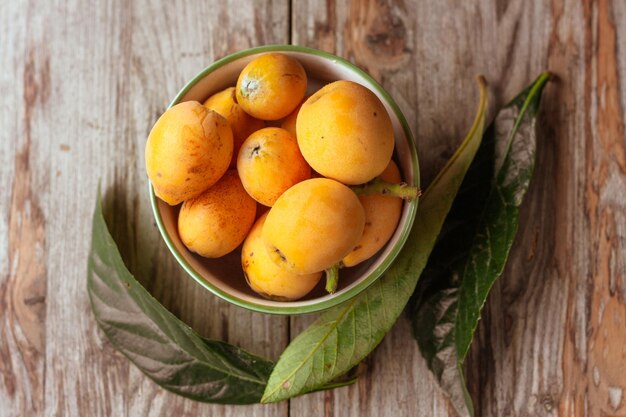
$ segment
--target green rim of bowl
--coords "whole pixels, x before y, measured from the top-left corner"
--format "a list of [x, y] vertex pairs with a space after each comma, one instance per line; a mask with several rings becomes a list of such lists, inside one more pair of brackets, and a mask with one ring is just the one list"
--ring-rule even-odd
[[[157, 198], [149, 181], [149, 190], [152, 209], [159, 230], [169, 249], [183, 269], [202, 286], [219, 297], [236, 305], [253, 311], [283, 315], [312, 313], [328, 309], [355, 297], [376, 281], [389, 267], [396, 258], [404, 245], [411, 231], [418, 205], [418, 198], [409, 202], [408, 220], [398, 240], [387, 258], [373, 271], [364, 279], [348, 290], [321, 302], [312, 302], [311, 304], [294, 306], [287, 303], [279, 306], [265, 305], [245, 300], [228, 293], [209, 282], [193, 269], [175, 246], [166, 229], [157, 206]], [[342, 66], [359, 75], [371, 83], [379, 94], [384, 97], [398, 118], [409, 144], [410, 155], [413, 163], [413, 174], [416, 186], [420, 185], [419, 168], [414, 139], [406, 119], [397, 104], [381, 85], [368, 74], [345, 59], [326, 52], [310, 48], [292, 45], [268, 45], [243, 50], [225, 57], [208, 66], [183, 87], [169, 105], [168, 108], [178, 103], [190, 89], [206, 76], [217, 69], [240, 58], [250, 55], [268, 52], [298, 52], [322, 57]]]

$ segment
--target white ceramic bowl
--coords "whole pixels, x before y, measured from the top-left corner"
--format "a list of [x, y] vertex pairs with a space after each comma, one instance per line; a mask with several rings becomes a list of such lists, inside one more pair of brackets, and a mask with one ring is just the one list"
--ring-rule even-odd
[[[218, 296], [232, 303], [255, 311], [279, 314], [300, 314], [324, 310], [356, 296], [380, 277], [393, 261], [408, 237], [417, 208], [417, 200], [405, 202], [398, 227], [387, 245], [372, 258], [354, 267], [340, 270], [339, 288], [332, 296], [323, 291], [324, 277], [316, 289], [301, 300], [288, 302], [268, 300], [253, 292], [248, 286], [244, 278], [240, 262], [241, 253], [239, 249], [224, 257], [217, 259], [206, 259], [188, 251], [181, 241], [177, 231], [177, 219], [179, 207], [172, 207], [156, 197], [150, 185], [150, 196], [154, 215], [161, 234], [170, 250], [182, 267], [202, 286]], [[419, 186], [419, 172], [417, 156], [413, 137], [406, 121], [398, 106], [387, 92], [365, 72], [343, 59], [319, 50], [287, 45], [273, 45], [249, 49], [230, 55], [213, 63], [191, 80], [177, 95], [171, 103], [170, 107], [180, 102], [192, 100], [202, 102], [213, 94], [236, 84], [237, 78], [244, 66], [261, 54], [269, 52], [281, 52], [297, 58], [305, 69], [309, 80], [309, 94], [327, 83], [341, 79], [357, 82], [372, 90], [383, 102], [392, 120], [395, 137], [394, 159], [399, 165], [404, 181], [410, 185]]]

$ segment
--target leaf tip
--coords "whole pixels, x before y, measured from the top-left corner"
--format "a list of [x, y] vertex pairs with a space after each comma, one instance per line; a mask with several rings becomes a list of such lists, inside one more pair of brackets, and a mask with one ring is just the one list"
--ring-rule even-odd
[[536, 81], [536, 82], [542, 89], [545, 84], [546, 84], [551, 81], [553, 81], [556, 77], [556, 75], [548, 70], [546, 70], [541, 73], [538, 77]]
[[540, 74], [539, 78], [546, 78], [549, 80], [551, 80], [557, 76], [552, 72], [549, 70], [545, 70]]
[[488, 84], [486, 79], [484, 75], [480, 74], [475, 77], [477, 82], [481, 88], [487, 88]]
[[261, 399], [259, 403], [265, 404], [278, 402], [287, 398], [281, 395], [281, 391], [285, 390], [289, 388], [291, 384], [289, 380], [287, 380], [277, 387], [273, 387], [270, 384], [271, 381], [268, 381]]
[[270, 394], [264, 393], [259, 402], [262, 404], [268, 404], [273, 403], [279, 401], [274, 396]]

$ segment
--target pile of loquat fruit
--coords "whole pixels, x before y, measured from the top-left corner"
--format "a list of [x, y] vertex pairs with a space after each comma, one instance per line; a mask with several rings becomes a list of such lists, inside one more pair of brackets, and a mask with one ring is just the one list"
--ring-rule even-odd
[[326, 271], [326, 290], [331, 293], [337, 289], [338, 268], [354, 266], [376, 254], [393, 235], [401, 215], [403, 198], [415, 198], [419, 191], [402, 183], [400, 171], [393, 160], [394, 136], [391, 120], [382, 102], [372, 91], [357, 83], [341, 80], [330, 83], [307, 97], [307, 74], [298, 60], [286, 54], [268, 53], [255, 58], [241, 71], [236, 85], [213, 95], [204, 102], [188, 101], [171, 106], [156, 122], [149, 135], [145, 150], [146, 168], [156, 196], [171, 205], [181, 204], [178, 220], [178, 230], [181, 240], [189, 250], [207, 258], [219, 258], [241, 246], [241, 265], [248, 284], [257, 293], [267, 298], [286, 301], [299, 299], [312, 290]]

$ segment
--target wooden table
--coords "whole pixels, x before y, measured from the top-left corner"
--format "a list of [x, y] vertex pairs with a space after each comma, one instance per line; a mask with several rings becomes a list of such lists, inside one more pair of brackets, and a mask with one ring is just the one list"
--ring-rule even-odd
[[116, 196], [110, 221], [132, 268], [159, 300], [203, 335], [220, 338], [273, 358], [315, 317], [284, 318], [248, 312], [218, 300], [185, 275], [161, 241], [149, 210], [143, 152], [148, 130], [181, 86], [210, 62], [236, 50], [262, 44], [291, 43], [324, 49], [352, 60], [382, 82], [406, 114], [416, 137], [425, 186], [454, 151], [471, 121], [477, 99], [474, 74], [486, 74], [492, 94], [491, 113], [547, 68], [559, 77], [545, 89], [536, 175], [522, 212], [520, 231], [505, 273], [491, 293], [467, 365], [467, 379], [479, 416], [626, 416], [626, 152], [624, 124], [626, 117], [626, 2], [622, 0], [468, 1], [450, 0], [321, 2], [312, 0], [240, 1], [43, 1], [13, 0], [0, 2], [0, 232], [0, 416], [310, 416], [440, 416], [455, 415], [425, 366], [403, 317], [366, 362], [366, 373], [355, 386], [309, 395], [275, 405], [242, 407], [207, 405], [184, 399], [160, 389], [113, 349], [96, 326], [86, 294], [86, 259], [90, 243], [91, 217], [99, 181]]

